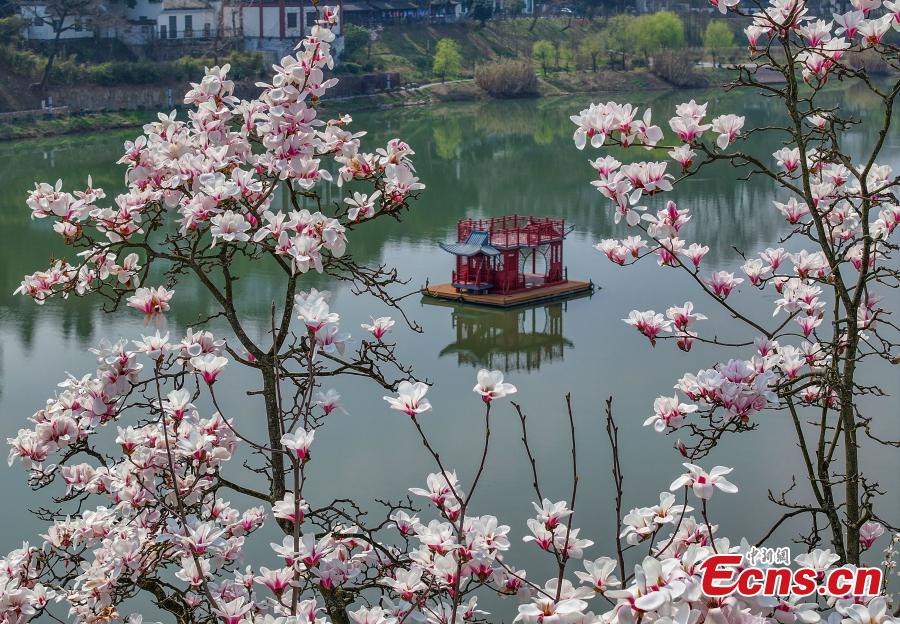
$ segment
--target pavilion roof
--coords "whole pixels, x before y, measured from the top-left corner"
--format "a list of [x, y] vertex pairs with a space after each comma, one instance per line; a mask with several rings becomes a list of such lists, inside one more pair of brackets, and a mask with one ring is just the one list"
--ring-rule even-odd
[[440, 247], [446, 251], [457, 256], [464, 256], [469, 257], [480, 254], [491, 256], [499, 255], [501, 252], [490, 243], [490, 233], [486, 231], [478, 230], [470, 232], [465, 242], [449, 243], [439, 243]]

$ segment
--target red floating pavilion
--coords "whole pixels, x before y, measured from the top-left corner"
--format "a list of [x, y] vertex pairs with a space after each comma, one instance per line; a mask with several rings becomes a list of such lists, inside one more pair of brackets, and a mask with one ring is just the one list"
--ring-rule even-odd
[[455, 256], [456, 264], [450, 283], [426, 288], [426, 295], [490, 305], [508, 306], [556, 298], [592, 288], [590, 282], [570, 281], [563, 263], [563, 246], [565, 238], [572, 230], [563, 219], [515, 215], [483, 219], [463, 219], [458, 222], [456, 243], [440, 243], [441, 248]]

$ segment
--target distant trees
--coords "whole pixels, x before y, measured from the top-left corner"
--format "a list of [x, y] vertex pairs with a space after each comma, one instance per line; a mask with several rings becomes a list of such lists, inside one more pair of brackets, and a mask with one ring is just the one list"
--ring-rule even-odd
[[598, 71], [598, 61], [600, 56], [607, 47], [607, 40], [603, 33], [597, 32], [589, 35], [584, 38], [579, 45], [578, 52], [583, 62], [590, 65], [592, 72]]
[[[669, 11], [663, 11], [658, 13], [643, 15], [637, 17], [625, 14], [615, 15], [609, 18], [600, 34], [601, 40], [600, 46], [608, 51], [611, 58], [624, 69], [628, 57], [640, 56], [646, 61], [662, 50], [680, 49], [684, 47], [686, 40], [684, 24], [679, 16]], [[595, 48], [598, 43], [591, 43], [589, 49]]]
[[344, 33], [344, 50], [343, 61], [346, 69], [358, 69], [364, 65], [371, 66], [371, 63], [368, 62], [372, 55], [372, 49], [373, 31], [355, 24], [345, 24], [343, 29]]
[[345, 54], [345, 58], [349, 60], [361, 60], [364, 50], [368, 58], [370, 49], [371, 33], [367, 28], [353, 24], [345, 24], [343, 28]]
[[458, 77], [461, 71], [462, 59], [459, 46], [455, 40], [448, 38], [443, 38], [437, 43], [433, 60], [432, 70], [435, 75], [440, 77], [442, 82], [448, 77]]
[[685, 44], [685, 38], [684, 25], [680, 17], [670, 11], [664, 11], [640, 16], [634, 20], [628, 34], [637, 52], [648, 60], [655, 54], [662, 50], [681, 49]]
[[611, 59], [624, 69], [626, 65], [626, 57], [634, 53], [635, 49], [634, 42], [631, 37], [631, 33], [635, 26], [636, 18], [626, 14], [619, 14], [609, 18], [601, 33]]
[[539, 40], [534, 43], [532, 49], [532, 58], [541, 68], [544, 75], [547, 76], [554, 58], [556, 54], [556, 48], [552, 42], [548, 40]]
[[734, 49], [735, 41], [734, 33], [724, 20], [713, 20], [708, 23], [703, 35], [703, 44], [705, 51], [711, 55], [714, 65], [718, 66], [718, 61], [722, 54]]

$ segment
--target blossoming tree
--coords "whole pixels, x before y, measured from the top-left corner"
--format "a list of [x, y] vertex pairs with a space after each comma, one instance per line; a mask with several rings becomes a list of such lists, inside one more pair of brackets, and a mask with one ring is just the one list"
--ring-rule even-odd
[[[89, 182], [81, 192], [39, 183], [27, 200], [34, 218], [48, 219], [76, 254], [24, 279], [20, 291], [41, 303], [52, 297], [99, 295], [110, 309], [125, 303], [153, 323], [164, 317], [188, 279], [200, 284], [216, 305], [215, 313], [177, 338], [159, 330], [130, 345], [123, 341], [97, 347], [97, 373], [67, 379], [10, 443], [10, 463], [21, 464], [35, 490], [56, 483], [65, 488], [58, 510], [40, 512], [49, 525], [36, 546], [28, 542], [0, 560], [0, 623], [17, 624], [35, 619], [139, 623], [143, 615], [128, 612], [130, 599], [144, 595], [175, 621], [283, 624], [402, 624], [408, 621], [448, 624], [487, 621], [477, 598], [491, 593], [516, 600], [516, 620], [526, 624], [613, 623], [815, 623], [825, 615], [848, 624], [890, 623], [889, 600], [877, 590], [865, 595], [710, 598], [701, 592], [701, 566], [711, 553], [745, 553], [751, 544], [722, 537], [710, 514], [710, 497], [738, 492], [727, 467], [705, 469], [693, 462], [652, 503], [621, 516], [623, 470], [610, 400], [606, 415], [621, 533], [588, 559], [593, 544], [574, 523], [579, 480], [572, 397], [564, 400], [571, 443], [572, 484], [566, 500], [542, 488], [522, 408], [514, 404], [533, 478], [535, 512], [523, 541], [549, 556], [555, 572], [543, 581], [513, 563], [511, 528], [489, 513], [476, 514], [474, 497], [490, 453], [492, 409], [517, 390], [499, 371], [480, 371], [473, 389], [485, 423], [480, 458], [463, 483], [421, 424], [432, 410], [427, 385], [396, 359], [389, 335], [395, 321], [383, 316], [361, 327], [371, 335], [352, 350], [326, 293], [300, 285], [310, 271], [327, 273], [377, 297], [400, 313], [395, 269], [357, 265], [347, 253], [349, 232], [375, 218], [399, 217], [424, 186], [416, 179], [409, 146], [399, 140], [368, 153], [346, 117], [322, 121], [314, 105], [334, 82], [322, 73], [330, 66], [335, 10], [322, 8], [315, 28], [251, 102], [235, 98], [227, 67], [213, 68], [187, 93], [188, 121], [164, 114], [126, 147], [127, 189], [111, 202]], [[387, 406], [408, 418], [435, 464], [423, 487], [408, 490], [416, 499], [388, 505], [384, 521], [373, 523], [355, 501], [308, 501], [303, 493], [316, 434], [339, 406], [338, 383], [361, 376], [385, 388]], [[650, 421], [659, 431], [706, 413], [708, 426], [693, 425], [688, 457], [702, 458], [723, 430], [746, 428], [744, 419], [765, 406], [802, 396], [801, 374], [788, 375], [789, 345], [774, 345], [787, 323], [759, 343], [760, 357], [720, 366], [679, 384], [704, 407], [661, 397]], [[827, 283], [854, 244], [862, 245], [860, 268], [887, 254], [888, 211], [873, 231], [856, 212], [885, 206], [887, 175], [843, 164], [863, 190], [846, 181], [829, 192], [848, 204], [842, 222], [833, 225], [824, 204], [807, 212], [828, 232], [848, 232], [822, 243], [841, 260], [833, 267], [805, 254], [792, 257], [798, 276], [758, 274], [760, 285], [779, 284], [789, 318], [807, 318], [822, 307], [815, 289]], [[644, 225], [636, 201], [672, 187], [664, 163], [619, 164], [602, 158], [600, 187], [630, 224], [645, 229], [652, 243], [633, 237], [610, 251], [650, 248], [666, 264], [683, 266], [722, 304], [739, 279], [723, 274], [706, 279], [684, 263], [677, 234], [688, 214], [672, 205]], [[876, 334], [877, 307], [859, 303], [845, 337], [802, 354], [823, 405], [843, 412], [841, 376], [823, 378], [823, 370], [859, 360], [860, 329]], [[606, 104], [580, 114], [578, 141], [657, 144], [662, 133], [627, 107]], [[270, 328], [248, 324], [233, 293], [245, 259], [270, 265], [283, 276], [283, 291], [272, 307]], [[814, 548], [796, 559], [825, 577], [840, 561], [854, 561], [885, 532], [872, 511], [853, 517], [846, 504], [846, 534], [834, 543], [838, 553]], [[703, 317], [686, 304], [668, 314], [635, 313], [631, 321], [653, 340], [667, 338], [674, 323], [683, 349], [699, 338], [689, 327]], [[217, 391], [238, 365], [258, 375], [259, 417], [237, 416]], [[724, 150], [741, 135], [739, 118], [715, 119], [718, 149], [701, 142], [702, 129], [675, 153], [702, 150], [708, 159], [747, 159]], [[767, 30], [790, 49], [805, 21], [800, 0], [771, 6], [755, 23], [791, 17], [790, 24]], [[780, 185], [820, 184], [827, 168], [817, 151], [787, 173], [770, 173]], [[249, 543], [269, 517], [285, 535], [258, 560], [248, 561]], [[353, 191], [341, 205], [326, 205], [321, 185], [332, 180], [326, 158]], [[245, 465], [242, 481], [222, 472], [240, 449], [253, 452], [261, 465]], [[701, 106], [689, 104], [673, 123], [702, 123]], [[828, 110], [827, 136], [837, 142], [842, 122]], [[241, 510], [227, 500], [235, 492], [260, 503]], [[209, 332], [211, 318], [224, 318], [227, 336]], [[249, 433], [254, 417], [267, 433], [259, 440]], [[877, 262], [859, 274], [886, 276]], [[699, 266], [703, 253], [699, 244], [689, 252]], [[712, 416], [712, 405], [734, 416]], [[852, 304], [859, 291], [843, 287]], [[865, 389], [853, 382], [850, 398]], [[819, 241], [808, 227], [797, 232]]]
[[[808, 514], [812, 531], [803, 538], [812, 546], [820, 542], [824, 531], [841, 560], [857, 564], [870, 521], [891, 525], [889, 510], [878, 511], [879, 483], [861, 474], [859, 456], [864, 441], [897, 447], [900, 442], [879, 437], [877, 419], [857, 402], [864, 396], [883, 396], [884, 390], [860, 380], [859, 365], [874, 359], [898, 364], [898, 327], [882, 303], [884, 293], [900, 286], [892, 235], [900, 222], [897, 191], [899, 179], [888, 165], [879, 164], [892, 123], [900, 80], [878, 81], [867, 73], [862, 55], [876, 55], [895, 71], [900, 69], [900, 49], [886, 38], [891, 29], [900, 30], [900, 5], [892, 2], [853, 0], [853, 10], [829, 21], [811, 18], [803, 0], [777, 0], [748, 13], [737, 9], [738, 0], [713, 1], [723, 13], [731, 10], [750, 19], [746, 30], [752, 64], [742, 65], [730, 88], [772, 98], [783, 104], [784, 117], [763, 128], [744, 128], [745, 117], [723, 112], [708, 120], [707, 106], [693, 101], [679, 105], [668, 124], [677, 142], [665, 145], [663, 129], [653, 125], [649, 109], [641, 116], [630, 104], [595, 104], [574, 117], [576, 147], [637, 146], [665, 150], [681, 171], [673, 176], [666, 161], [638, 160], [623, 164], [610, 154], [590, 162], [599, 177], [592, 184], [612, 202], [616, 218], [638, 234], [601, 241], [596, 247], [621, 266], [656, 257], [659, 267], [686, 272], [701, 296], [742, 325], [753, 356], [728, 360], [681, 378], [675, 388], [691, 402], [682, 404], [678, 396], [657, 398], [647, 423], [660, 432], [689, 431], [679, 449], [690, 459], [705, 456], [724, 434], [757, 427], [759, 413], [766, 408], [784, 412], [794, 425], [813, 500], [793, 497], [791, 490], [771, 498], [786, 509], [783, 519]], [[691, 210], [663, 197], [682, 181], [721, 161], [732, 166], [742, 178], [768, 177], [777, 193], [773, 208], [781, 212], [790, 228], [781, 245], [744, 258], [741, 278], [728, 271], [705, 271], [703, 260], [709, 241], [686, 241]], [[875, 141], [861, 154], [850, 155], [843, 133], [859, 121], [830, 103], [825, 87], [831, 80], [856, 83], [882, 101], [883, 107]], [[625, 321], [646, 336], [654, 346], [661, 339], [673, 339], [684, 352], [697, 340], [718, 344], [718, 339], [700, 337], [698, 322], [707, 319], [689, 302], [672, 306], [664, 313], [634, 310]], [[738, 289], [745, 298], [775, 293], [773, 322], [753, 317], [736, 298]], [[767, 135], [785, 146], [764, 159], [741, 146], [745, 138]]]

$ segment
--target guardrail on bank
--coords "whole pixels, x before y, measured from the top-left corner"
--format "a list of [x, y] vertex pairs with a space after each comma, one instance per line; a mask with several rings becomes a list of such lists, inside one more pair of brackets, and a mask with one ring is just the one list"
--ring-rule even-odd
[[64, 117], [70, 115], [70, 110], [68, 106], [55, 107], [20, 111], [4, 112], [0, 112], [0, 123], [6, 123], [25, 120], [30, 120], [44, 118]]

